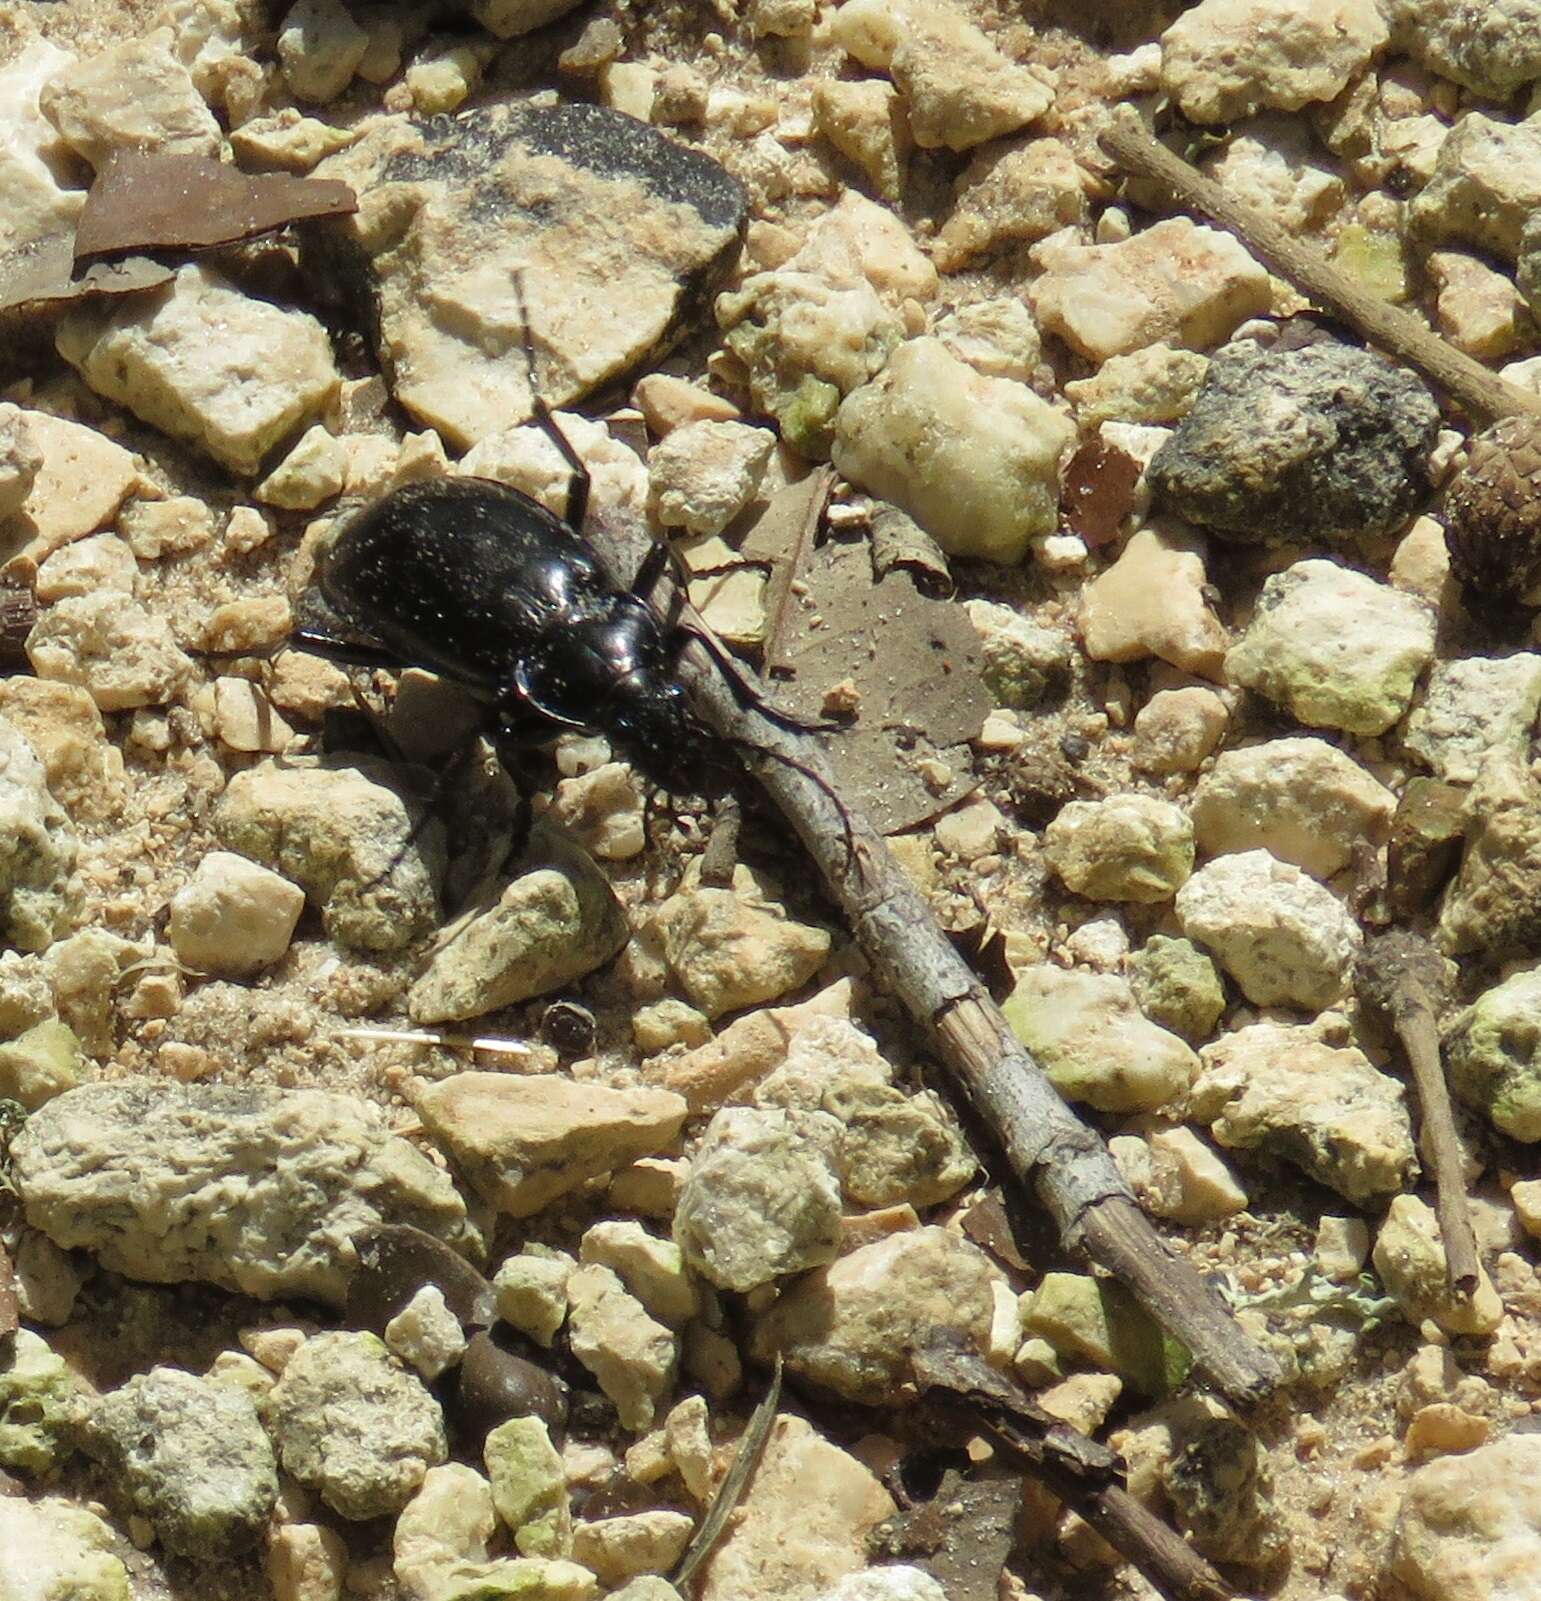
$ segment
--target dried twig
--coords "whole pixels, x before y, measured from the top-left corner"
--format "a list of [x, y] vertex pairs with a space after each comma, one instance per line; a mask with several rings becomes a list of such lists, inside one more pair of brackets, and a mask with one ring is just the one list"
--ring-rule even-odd
[[[711, 726], [813, 770], [822, 783], [779, 761], [764, 761], [757, 775], [818, 865], [877, 976], [928, 1032], [956, 1087], [997, 1137], [1018, 1181], [1032, 1188], [1053, 1217], [1067, 1247], [1082, 1249], [1122, 1281], [1155, 1318], [1190, 1349], [1198, 1366], [1227, 1397], [1244, 1404], [1262, 1397], [1281, 1379], [1276, 1361], [1242, 1333], [1216, 1293], [1167, 1247], [1149, 1223], [1097, 1133], [1078, 1120], [1016, 1038], [981, 983], [958, 956], [880, 834], [849, 804], [849, 832], [832, 797], [832, 780], [815, 739], [787, 732], [756, 712], [742, 708], [702, 647], [687, 650], [680, 669], [697, 711]], [[633, 574], [647, 546], [647, 533], [602, 508], [591, 512], [588, 535], [617, 576]]]
[[1480, 1264], [1464, 1177], [1464, 1160], [1441, 1060], [1436, 1016], [1440, 998], [1449, 988], [1447, 964], [1427, 942], [1405, 931], [1391, 931], [1369, 941], [1356, 968], [1356, 990], [1361, 1002], [1394, 1030], [1408, 1058], [1421, 1107], [1425, 1151], [1436, 1181], [1436, 1210], [1446, 1257], [1447, 1280], [1454, 1294], [1469, 1298], [1480, 1284]]
[[1177, 1532], [1157, 1518], [1129, 1493], [1121, 1480], [1119, 1459], [1106, 1447], [1072, 1429], [1034, 1404], [1028, 1395], [975, 1354], [951, 1349], [939, 1342], [913, 1357], [917, 1379], [933, 1404], [942, 1398], [967, 1426], [986, 1432], [998, 1448], [1061, 1498], [1144, 1575], [1168, 1601], [1231, 1601], [1235, 1593]]
[[785, 656], [784, 645], [789, 629], [789, 612], [796, 579], [806, 567], [836, 476], [832, 467], [822, 466], [809, 475], [807, 507], [794, 540], [784, 558], [774, 565], [767, 589], [765, 605], [768, 619], [764, 652], [764, 669], [767, 677], [790, 671], [793, 665]]
[[1104, 147], [1129, 172], [1155, 181], [1169, 188], [1183, 206], [1203, 213], [1237, 236], [1264, 263], [1395, 358], [1420, 371], [1476, 418], [1487, 420], [1520, 413], [1541, 414], [1541, 396], [1503, 380], [1429, 331], [1416, 317], [1369, 294], [1309, 246], [1304, 245], [1276, 223], [1235, 198], [1155, 139], [1133, 106], [1121, 106], [1101, 136]]

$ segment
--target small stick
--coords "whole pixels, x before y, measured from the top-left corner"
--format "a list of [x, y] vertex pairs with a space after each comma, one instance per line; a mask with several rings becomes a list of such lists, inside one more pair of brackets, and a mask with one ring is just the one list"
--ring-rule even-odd
[[774, 566], [767, 589], [765, 606], [768, 620], [763, 659], [765, 676], [772, 677], [790, 672], [793, 664], [786, 658], [783, 645], [788, 629], [788, 614], [795, 581], [807, 564], [836, 476], [833, 468], [823, 465], [810, 474], [809, 501], [795, 538], [785, 557]]
[[1522, 413], [1541, 415], [1541, 397], [1497, 376], [1435, 335], [1414, 316], [1371, 295], [1312, 248], [1301, 243], [1271, 219], [1231, 196], [1225, 189], [1166, 148], [1150, 133], [1136, 109], [1127, 105], [1115, 108], [1110, 126], [1100, 135], [1103, 146], [1128, 172], [1164, 184], [1186, 208], [1202, 212], [1234, 234], [1268, 266], [1391, 355], [1422, 372], [1481, 422]]
[[[877, 977], [927, 1031], [956, 1086], [998, 1138], [1018, 1182], [1032, 1189], [1053, 1217], [1068, 1249], [1082, 1249], [1126, 1284], [1139, 1302], [1192, 1352], [1196, 1363], [1228, 1398], [1246, 1405], [1275, 1389], [1282, 1376], [1276, 1360], [1243, 1333], [1216, 1292], [1165, 1244], [1146, 1217], [1097, 1133], [1078, 1119], [1013, 1033], [981, 982], [957, 954], [880, 834], [854, 807], [836, 799], [836, 788], [818, 745], [740, 703], [705, 649], [693, 642], [679, 663], [696, 711], [715, 731], [781, 757], [762, 765], [756, 776], [789, 821], [822, 873]], [[634, 572], [648, 546], [645, 530], [597, 507], [588, 534], [600, 556], [620, 576]], [[694, 626], [701, 624], [687, 604], [680, 615]]]
[[940, 1402], [969, 1429], [985, 1431], [999, 1449], [1068, 1504], [1170, 1601], [1233, 1601], [1235, 1592], [1181, 1536], [1136, 1500], [1121, 1481], [1119, 1459], [1105, 1446], [1079, 1434], [1037, 1406], [1025, 1392], [974, 1354], [938, 1343], [912, 1354], [917, 1380], [931, 1402]]
[[1480, 1283], [1480, 1264], [1464, 1179], [1464, 1160], [1441, 1060], [1436, 1017], [1437, 998], [1449, 985], [1443, 960], [1428, 943], [1404, 931], [1392, 931], [1368, 941], [1356, 970], [1356, 990], [1362, 1003], [1393, 1028], [1409, 1061], [1420, 1104], [1428, 1157], [1436, 1183], [1436, 1212], [1446, 1257], [1447, 1283], [1457, 1296], [1469, 1299]]

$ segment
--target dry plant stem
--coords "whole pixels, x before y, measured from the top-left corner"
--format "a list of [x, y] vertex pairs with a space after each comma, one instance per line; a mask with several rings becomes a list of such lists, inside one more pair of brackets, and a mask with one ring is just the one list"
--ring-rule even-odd
[[1447, 1282], [1458, 1295], [1471, 1296], [1480, 1282], [1479, 1257], [1463, 1175], [1463, 1155], [1455, 1125], [1452, 1105], [1441, 1061], [1436, 1019], [1425, 995], [1416, 983], [1404, 981], [1395, 995], [1394, 1019], [1397, 1032], [1409, 1061], [1418, 1093], [1429, 1156], [1436, 1182], [1436, 1212], [1446, 1255]]
[[[781, 809], [822, 872], [876, 975], [930, 1035], [955, 1084], [999, 1139], [1017, 1179], [1032, 1189], [1054, 1218], [1065, 1246], [1082, 1250], [1121, 1280], [1143, 1306], [1191, 1351], [1198, 1366], [1227, 1398], [1242, 1405], [1261, 1399], [1282, 1378], [1275, 1360], [1246, 1337], [1214, 1291], [1166, 1246], [1143, 1213], [1099, 1136], [1078, 1120], [1012, 1033], [986, 991], [942, 934], [928, 907], [872, 825], [851, 808], [851, 853], [837, 808], [818, 783], [779, 761], [758, 762], [756, 776]], [[711, 727], [775, 751], [833, 781], [814, 738], [789, 733], [740, 704], [703, 649], [692, 645], [680, 664], [695, 710]], [[587, 532], [615, 573], [633, 573], [646, 546], [646, 535], [595, 511]]]
[[1128, 172], [1166, 185], [1185, 208], [1202, 212], [1237, 236], [1266, 265], [1395, 358], [1423, 373], [1476, 418], [1485, 421], [1522, 413], [1541, 415], [1541, 397], [1500, 378], [1429, 331], [1418, 319], [1364, 291], [1311, 247], [1302, 244], [1276, 223], [1237, 199], [1157, 141], [1133, 107], [1121, 106], [1100, 138], [1105, 148]]
[[813, 470], [808, 507], [795, 540], [784, 561], [777, 565], [767, 586], [766, 611], [768, 619], [764, 652], [764, 670], [767, 677], [790, 671], [793, 664], [786, 658], [782, 642], [786, 636], [794, 583], [806, 567], [836, 478], [833, 467], [826, 465]]

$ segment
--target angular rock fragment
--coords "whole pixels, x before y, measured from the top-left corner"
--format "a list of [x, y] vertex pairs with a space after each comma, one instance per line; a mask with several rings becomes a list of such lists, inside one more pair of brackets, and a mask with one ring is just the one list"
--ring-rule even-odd
[[251, 1399], [239, 1389], [169, 1367], [157, 1367], [97, 1400], [83, 1434], [87, 1451], [106, 1466], [115, 1487], [136, 1513], [148, 1520], [166, 1549], [201, 1562], [217, 1561], [253, 1546], [263, 1531], [278, 1494], [275, 1454]]
[[10, 945], [25, 951], [42, 951], [71, 930], [78, 898], [70, 877], [76, 862], [77, 840], [65, 814], [48, 788], [45, 771], [27, 740], [5, 719], [0, 717], [0, 936]]
[[730, 264], [745, 216], [745, 192], [720, 166], [624, 115], [589, 104], [534, 105], [500, 104], [444, 119], [386, 116], [355, 144], [318, 165], [315, 176], [346, 181], [364, 198], [357, 218], [310, 240], [309, 262], [363, 305], [399, 402], [453, 445], [466, 447], [532, 412], [512, 270], [520, 268], [545, 400], [557, 407], [591, 393], [666, 350]]
[[1517, 258], [1525, 225], [1541, 203], [1541, 127], [1529, 120], [1509, 124], [1473, 111], [1462, 117], [1441, 144], [1434, 176], [1410, 204], [1407, 223], [1415, 238], [1425, 242], [1461, 240], [1511, 262]]
[[1451, 1021], [1446, 1036], [1446, 1057], [1452, 1090], [1467, 1104], [1481, 1110], [1499, 1130], [1515, 1139], [1527, 1142], [1541, 1141], [1541, 970], [1532, 967], [1510, 976], [1486, 991]]
[[351, 1520], [363, 1520], [401, 1511], [418, 1488], [428, 1470], [445, 1459], [447, 1447], [441, 1408], [418, 1378], [396, 1362], [376, 1335], [335, 1331], [311, 1336], [290, 1359], [268, 1400], [268, 1422], [284, 1469], [319, 1494], [334, 1511]]
[[488, 1072], [464, 1072], [418, 1090], [414, 1105], [430, 1131], [444, 1146], [477, 1191], [502, 1211], [517, 1217], [529, 1216], [590, 1179], [666, 1148], [676, 1136], [688, 1111], [684, 1099], [666, 1091], [646, 1089], [620, 1090], [550, 1075], [524, 1077]]
[[1408, 751], [1428, 765], [1440, 780], [1455, 783], [1473, 783], [1484, 758], [1492, 751], [1516, 758], [1524, 757], [1541, 705], [1541, 654], [1524, 652], [1504, 657], [1479, 657], [1433, 663], [1420, 700], [1408, 715], [1402, 740]]
[[465, 1207], [447, 1176], [405, 1141], [388, 1134], [381, 1113], [364, 1101], [320, 1091], [176, 1084], [148, 1079], [86, 1085], [56, 1097], [32, 1115], [10, 1150], [28, 1221], [65, 1249], [90, 1249], [112, 1270], [154, 1282], [206, 1281], [261, 1298], [309, 1297], [341, 1305], [352, 1261], [350, 1235], [375, 1222], [410, 1222], [454, 1244], [468, 1244]]
[[33, 1500], [0, 1496], [0, 1595], [17, 1598], [67, 1596], [73, 1601], [127, 1601], [131, 1594], [129, 1572], [116, 1552], [117, 1542], [109, 1526], [94, 1514], [63, 1499], [50, 1497]]
[[588, 1264], [573, 1271], [566, 1284], [569, 1301], [568, 1336], [573, 1355], [593, 1373], [604, 1393], [615, 1403], [623, 1427], [638, 1433], [651, 1427], [659, 1405], [671, 1385], [678, 1356], [678, 1341], [668, 1328], [648, 1315], [641, 1302], [628, 1292], [617, 1275], [607, 1267]]
[[94, 428], [41, 411], [12, 408], [5, 412], [14, 439], [9, 453], [12, 489], [25, 482], [18, 514], [7, 528], [5, 544], [8, 551], [14, 544], [39, 563], [50, 553], [111, 523], [117, 510], [141, 481], [135, 456]]
[[54, 1352], [43, 1338], [26, 1328], [16, 1328], [5, 1351], [0, 1353], [0, 1467], [43, 1478], [51, 1473], [74, 1447], [76, 1429], [87, 1408], [87, 1402], [64, 1360]]
[[1439, 410], [1423, 382], [1367, 350], [1319, 343], [1278, 355], [1271, 351], [1224, 353], [1214, 359], [1191, 410], [1152, 460], [1146, 476], [1154, 492], [1178, 515], [1243, 544], [1342, 538], [1384, 533], [1402, 523], [1430, 492], [1428, 460], [1439, 425]]
[[1044, 860], [1072, 891], [1095, 901], [1153, 903], [1173, 897], [1193, 869], [1195, 831], [1186, 814], [1171, 802], [1135, 793], [1122, 793], [1100, 801], [1072, 801], [1060, 810], [1043, 834]]
[[1377, 1071], [1360, 1050], [1344, 1042], [1345, 1023], [1338, 1014], [1326, 1013], [1317, 1024], [1302, 1027], [1260, 1022], [1226, 1035], [1200, 1052], [1205, 1068], [1190, 1094], [1190, 1109], [1223, 1146], [1261, 1150], [1278, 1155], [1358, 1204], [1402, 1191], [1418, 1168], [1401, 1083]]
[[1445, 954], [1460, 955], [1481, 951], [1500, 957], [1512, 957], [1541, 947], [1541, 786], [1525, 761], [1510, 755], [1494, 754], [1484, 762], [1466, 798], [1464, 851], [1458, 874], [1446, 893], [1437, 928], [1437, 941]]
[[272, 871], [230, 852], [213, 851], [204, 856], [187, 885], [171, 898], [168, 937], [179, 958], [192, 966], [227, 977], [240, 977], [277, 961], [285, 954], [304, 903], [303, 891]]
[[1469, 1297], [1453, 1293], [1449, 1282], [1445, 1248], [1434, 1209], [1414, 1195], [1396, 1195], [1378, 1233], [1372, 1257], [1377, 1275], [1410, 1324], [1418, 1325], [1429, 1319], [1450, 1334], [1485, 1335], [1496, 1329], [1503, 1315], [1503, 1305], [1486, 1272], [1479, 1266], [1479, 1283]]
[[191, 659], [180, 649], [166, 619], [120, 591], [102, 590], [64, 597], [44, 611], [27, 636], [27, 653], [38, 678], [85, 688], [101, 711], [114, 711], [164, 704], [176, 698], [193, 671]]

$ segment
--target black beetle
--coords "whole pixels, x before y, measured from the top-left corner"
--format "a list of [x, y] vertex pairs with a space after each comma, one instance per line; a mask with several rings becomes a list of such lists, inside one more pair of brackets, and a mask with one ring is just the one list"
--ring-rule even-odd
[[[654, 544], [629, 591], [612, 586], [582, 534], [591, 476], [535, 390], [533, 353], [526, 333], [535, 419], [565, 459], [572, 474], [562, 517], [514, 487], [476, 477], [448, 477], [400, 486], [354, 515], [319, 559], [317, 584], [329, 620], [301, 624], [290, 644], [340, 662], [393, 669], [418, 665], [462, 684], [489, 705], [488, 729], [502, 754], [546, 740], [565, 730], [589, 730], [609, 736], [647, 777], [666, 788], [691, 774], [718, 747], [753, 751], [792, 766], [829, 791], [822, 778], [784, 755], [715, 732], [691, 715], [676, 673], [680, 653], [693, 640], [706, 648], [741, 702], [780, 726], [801, 732], [829, 730], [843, 725], [802, 722], [767, 705], [710, 635], [686, 624], [661, 622], [646, 601], [670, 559], [667, 544]], [[850, 843], [849, 813], [830, 791], [843, 820]]]

